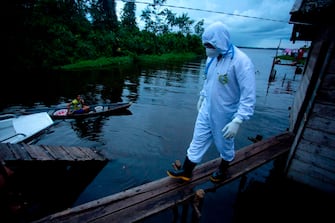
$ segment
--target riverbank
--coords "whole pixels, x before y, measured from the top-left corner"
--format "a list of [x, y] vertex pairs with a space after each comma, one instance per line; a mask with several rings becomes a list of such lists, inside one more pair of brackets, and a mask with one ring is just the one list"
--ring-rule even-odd
[[95, 69], [99, 69], [111, 66], [115, 66], [131, 64], [136, 63], [162, 63], [181, 62], [196, 58], [198, 55], [194, 53], [191, 52], [187, 53], [173, 53], [157, 55], [131, 55], [119, 57], [102, 57], [95, 60], [84, 60], [79, 62], [58, 67], [55, 69], [68, 70], [80, 70]]

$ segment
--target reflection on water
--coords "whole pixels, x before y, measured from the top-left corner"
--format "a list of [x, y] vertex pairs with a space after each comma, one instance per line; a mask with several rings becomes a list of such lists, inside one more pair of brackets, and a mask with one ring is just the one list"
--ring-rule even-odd
[[[1, 101], [2, 112], [17, 111], [24, 108], [43, 108], [68, 102], [79, 92], [85, 97], [85, 101], [92, 104], [126, 101], [134, 102], [130, 108], [131, 115], [112, 116], [83, 120], [63, 121], [54, 127], [52, 134], [40, 138], [37, 144], [92, 147], [108, 155], [111, 160], [95, 179], [80, 196], [74, 205], [77, 205], [164, 177], [166, 177], [166, 170], [175, 159], [183, 159], [192, 136], [194, 123], [197, 113], [196, 105], [203, 82], [202, 75], [204, 71], [204, 59], [199, 59], [185, 64], [153, 67], [140, 67], [112, 68], [99, 71], [45, 73], [38, 76], [39, 83], [30, 75], [29, 87], [12, 85], [13, 89], [6, 99]], [[242, 125], [236, 138], [236, 150], [253, 143], [251, 139], [258, 137], [267, 138], [286, 130], [289, 126], [289, 110], [302, 75], [295, 75], [295, 67], [289, 66], [276, 66], [276, 77], [269, 83], [269, 78], [272, 61], [275, 50], [244, 49], [254, 62], [256, 70], [256, 92], [257, 102], [254, 116]], [[206, 195], [207, 205], [204, 214], [216, 216], [219, 212], [211, 213], [208, 209], [220, 207], [220, 219], [223, 212], [225, 221], [229, 222], [232, 216], [233, 204], [238, 188], [235, 181], [213, 195]], [[251, 176], [258, 179], [264, 179], [272, 167], [270, 163], [261, 168]], [[203, 162], [218, 157], [217, 151], [212, 147], [204, 157]], [[18, 88], [24, 88], [25, 95], [18, 94]], [[45, 86], [36, 85], [41, 82]], [[220, 197], [224, 197], [224, 202]]]
[[100, 137], [102, 131], [103, 121], [103, 117], [93, 117], [95, 118], [79, 119], [75, 120], [70, 122], [71, 126], [72, 129], [77, 133], [79, 137], [83, 138], [87, 138], [89, 140], [95, 141], [99, 141], [99, 137]]
[[[102, 133], [102, 129], [105, 123], [106, 117], [109, 117], [105, 115], [105, 116], [92, 117], [86, 118], [78, 118], [70, 121], [71, 128], [75, 131], [80, 138], [84, 138], [93, 141], [100, 141], [100, 138], [103, 137]], [[121, 111], [116, 111], [111, 115], [108, 116], [123, 116], [132, 115], [131, 111], [129, 110], [123, 110]]]

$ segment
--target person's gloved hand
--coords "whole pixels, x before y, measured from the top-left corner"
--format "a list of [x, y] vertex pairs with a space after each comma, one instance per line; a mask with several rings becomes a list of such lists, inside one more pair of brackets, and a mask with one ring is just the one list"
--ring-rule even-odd
[[197, 110], [199, 111], [203, 102], [204, 98], [204, 96], [200, 95], [199, 99], [197, 103]]
[[240, 125], [241, 123], [242, 125], [242, 120], [240, 120], [240, 119], [236, 117], [222, 129], [223, 137], [227, 139], [235, 137], [235, 136], [237, 133], [239, 129]]

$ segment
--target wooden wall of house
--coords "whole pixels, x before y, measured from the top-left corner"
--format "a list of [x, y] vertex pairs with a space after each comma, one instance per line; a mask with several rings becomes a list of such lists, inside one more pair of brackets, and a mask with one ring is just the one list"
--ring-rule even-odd
[[291, 126], [290, 130], [296, 134], [296, 136], [290, 152], [286, 167], [287, 177], [294, 180], [320, 190], [335, 194], [335, 61], [334, 38], [324, 38], [312, 43], [313, 46], [309, 55], [301, 83], [296, 95], [291, 111]]

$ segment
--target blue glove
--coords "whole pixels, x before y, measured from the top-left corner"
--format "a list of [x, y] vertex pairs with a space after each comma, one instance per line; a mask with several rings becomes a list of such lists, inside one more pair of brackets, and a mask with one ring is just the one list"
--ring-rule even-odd
[[205, 97], [201, 95], [199, 98], [197, 105], [197, 110], [199, 111], [202, 105], [204, 98]]
[[227, 139], [234, 138], [237, 133], [239, 129], [240, 125], [241, 123], [242, 125], [242, 120], [240, 120], [240, 119], [236, 117], [222, 129], [223, 137]]

